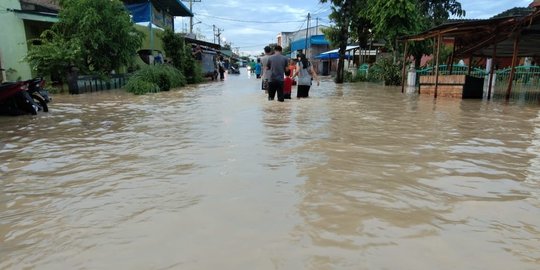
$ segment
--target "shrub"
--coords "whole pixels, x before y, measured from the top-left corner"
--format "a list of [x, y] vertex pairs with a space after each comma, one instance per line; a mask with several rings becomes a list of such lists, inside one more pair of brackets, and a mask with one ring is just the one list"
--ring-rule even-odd
[[125, 87], [127, 91], [137, 95], [142, 95], [142, 94], [159, 92], [159, 87], [157, 84], [150, 82], [142, 80], [135, 78], [131, 78], [128, 82]]
[[146, 66], [136, 72], [130, 77], [128, 82], [125, 87], [127, 91], [136, 94], [142, 94], [163, 91], [167, 91], [171, 88], [180, 87], [186, 85], [186, 79], [180, 71], [171, 66], [165, 65], [157, 65], [153, 66]]
[[369, 81], [378, 82], [384, 82], [385, 85], [400, 85], [402, 77], [402, 68], [400, 63], [393, 63], [392, 58], [381, 58], [369, 69], [368, 78]]
[[184, 38], [179, 33], [175, 33], [171, 30], [167, 29], [162, 35], [163, 44], [166, 55], [172, 59], [172, 63], [174, 67], [181, 71], [186, 78], [188, 83], [195, 83], [202, 82], [204, 77], [203, 78], [202, 66], [193, 58], [192, 53], [191, 46], [185, 42]]

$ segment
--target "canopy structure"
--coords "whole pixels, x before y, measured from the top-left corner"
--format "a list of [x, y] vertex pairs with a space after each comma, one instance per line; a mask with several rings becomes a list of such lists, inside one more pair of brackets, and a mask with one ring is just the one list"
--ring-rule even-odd
[[329, 41], [326, 40], [324, 35], [313, 35], [309, 37], [308, 38], [306, 42], [306, 38], [301, 39], [293, 41], [291, 44], [291, 50], [293, 51], [302, 50], [310, 47], [313, 45], [330, 45]]
[[[436, 57], [435, 73], [437, 77], [435, 84], [435, 98], [437, 95], [438, 73], [438, 56], [440, 51], [440, 47], [443, 39], [452, 39], [454, 47], [453, 54], [451, 57], [451, 63], [455, 57], [467, 58], [480, 57], [496, 58], [499, 57], [512, 57], [512, 68], [510, 76], [510, 82], [507, 91], [506, 97], [509, 98], [512, 87], [512, 79], [514, 75], [516, 65], [519, 57], [532, 57], [536, 58], [540, 56], [540, 9], [536, 8], [527, 15], [517, 15], [481, 20], [466, 21], [446, 23], [419, 34], [405, 37], [401, 39], [405, 44], [405, 50], [407, 50], [407, 43], [410, 42], [434, 39], [436, 44], [434, 54]], [[403, 74], [405, 74], [405, 62], [404, 60]], [[489, 82], [491, 85], [492, 77]]]
[[187, 17], [193, 17], [192, 12], [179, 0], [123, 0], [125, 5], [140, 4], [147, 4], [151, 3], [156, 9], [172, 16]]
[[497, 56], [502, 57], [514, 56], [514, 39], [519, 36], [519, 49], [517, 53], [519, 57], [532, 56], [540, 56], [540, 23], [540, 13], [537, 11], [527, 16], [515, 16], [482, 20], [467, 21], [448, 23], [444, 24], [419, 34], [402, 38], [406, 41], [420, 41], [440, 37], [445, 38], [453, 38], [456, 46], [456, 50], [454, 54], [457, 57], [481, 56], [490, 57], [493, 55], [493, 48], [497, 45]]
[[[316, 56], [315, 55], [315, 59], [328, 60], [338, 59], [339, 57], [339, 49], [335, 49], [325, 52], [324, 52]], [[346, 52], [350, 52], [351, 50], [355, 50], [359, 48], [359, 46], [347, 46], [346, 51]], [[351, 53], [346, 53], [345, 56], [346, 59], [350, 59], [353, 57], [349, 54]]]

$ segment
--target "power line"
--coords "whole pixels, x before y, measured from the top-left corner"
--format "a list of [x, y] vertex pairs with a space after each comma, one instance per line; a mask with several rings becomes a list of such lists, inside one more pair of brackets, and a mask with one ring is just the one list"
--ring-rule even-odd
[[269, 45], [269, 43], [263, 43], [265, 44], [250, 45], [242, 46], [237, 47], [239, 48], [250, 48], [257, 47], [261, 47]]
[[284, 23], [303, 22], [299, 20], [297, 21], [256, 21], [244, 20], [240, 20], [228, 18], [221, 17], [208, 15], [201, 14], [197, 14], [195, 15], [201, 16], [218, 19], [222, 20], [238, 22], [249, 23], [258, 23], [265, 24], [274, 23], [272, 24], [279, 23]]

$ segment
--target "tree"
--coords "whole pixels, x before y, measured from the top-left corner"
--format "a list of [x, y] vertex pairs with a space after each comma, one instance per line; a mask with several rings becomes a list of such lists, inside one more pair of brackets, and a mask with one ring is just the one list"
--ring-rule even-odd
[[142, 42], [143, 35], [135, 29], [127, 11], [120, 0], [60, 0], [61, 10], [59, 14], [59, 22], [53, 25], [50, 31], [45, 32], [41, 37], [40, 41], [41, 45], [31, 46], [27, 59], [35, 69], [43, 71], [49, 70], [53, 67], [61, 67], [65, 69], [69, 66], [74, 66], [84, 73], [105, 75], [112, 71], [131, 63]]
[[[374, 37], [384, 39], [388, 47], [394, 54], [394, 63], [401, 48], [398, 42], [400, 37], [421, 32], [446, 21], [451, 15], [464, 17], [465, 13], [458, 0], [320, 0], [321, 3], [331, 2], [332, 6], [332, 12], [329, 17], [336, 25], [323, 32], [334, 46], [339, 46], [340, 55], [336, 80], [337, 84], [343, 82], [343, 70], [345, 50], [349, 38], [355, 38], [361, 47], [365, 48], [369, 39]], [[428, 52], [431, 47], [429, 42], [419, 42], [411, 45], [411, 53], [419, 62], [422, 55]]]
[[344, 83], [344, 63], [345, 55], [349, 37], [349, 30], [351, 22], [351, 18], [353, 15], [353, 9], [355, 0], [320, 0], [321, 3], [332, 2], [332, 12], [330, 15], [330, 19], [336, 23], [336, 26], [334, 30], [330, 30], [332, 35], [335, 35], [333, 41], [339, 45], [339, 53], [338, 66], [337, 73], [335, 81], [337, 83]]
[[200, 64], [193, 58], [192, 53], [191, 47], [186, 44], [185, 39], [178, 33], [174, 33], [171, 29], [166, 29], [162, 36], [164, 50], [167, 56], [172, 59], [172, 63], [174, 67], [181, 71], [183, 75], [188, 79], [188, 83], [195, 83], [203, 81], [202, 68]]
[[384, 38], [386, 42], [386, 46], [393, 51], [397, 51], [398, 49], [397, 41], [399, 37], [410, 34], [419, 32], [422, 28], [424, 21], [417, 7], [417, 0], [375, 0], [370, 2], [367, 12], [368, 17], [373, 23], [373, 32], [378, 37]]
[[419, 0], [419, 4], [421, 13], [429, 20], [428, 28], [430, 28], [442, 24], [450, 18], [450, 15], [461, 17], [465, 16], [466, 12], [462, 8], [460, 2], [453, 0]]
[[[375, 0], [370, 2], [367, 16], [374, 24], [374, 31], [376, 35], [385, 39], [388, 47], [394, 51], [395, 56], [400, 49], [397, 39], [406, 35], [415, 34], [441, 24], [449, 19], [451, 15], [458, 16], [464, 16], [465, 12], [458, 1], [454, 0]], [[430, 53], [432, 42], [427, 41], [425, 42], [417, 42], [411, 45], [410, 54], [414, 56], [418, 67], [422, 55]]]

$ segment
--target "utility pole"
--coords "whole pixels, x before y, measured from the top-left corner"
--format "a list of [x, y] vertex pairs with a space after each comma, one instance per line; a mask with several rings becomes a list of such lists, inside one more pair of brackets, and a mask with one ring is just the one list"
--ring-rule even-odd
[[[189, 0], [189, 9], [192, 14], [192, 9], [193, 2], [200, 2], [203, 0]], [[193, 16], [191, 16], [190, 19], [190, 28], [189, 33], [191, 34], [193, 31]], [[185, 1], [187, 0], [182, 0]]]
[[213, 29], [213, 42], [215, 45], [216, 41], [216, 26], [214, 25], [212, 25]]
[[316, 21], [316, 30], [315, 34], [318, 35], [319, 35], [318, 28], [318, 26], [319, 22], [318, 24], [319, 19], [317, 16]]
[[215, 36], [217, 37], [218, 41], [218, 45], [221, 45], [221, 39], [220, 37], [222, 33], [223, 30], [224, 32], [224, 29], [222, 29], [218, 28], [217, 30], [217, 34]]
[[307, 53], [308, 47], [308, 34], [309, 30], [310, 18], [311, 18], [310, 13], [308, 13], [307, 18], [306, 36], [305, 43], [305, 53], [306, 57], [308, 57]]

